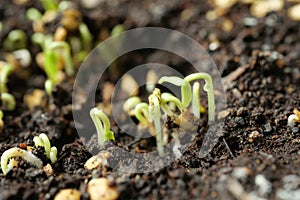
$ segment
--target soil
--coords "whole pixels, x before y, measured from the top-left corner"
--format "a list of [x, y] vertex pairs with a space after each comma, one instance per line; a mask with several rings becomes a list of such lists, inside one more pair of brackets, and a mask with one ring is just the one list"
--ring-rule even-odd
[[[159, 171], [135, 174], [121, 173], [107, 166], [92, 170], [85, 169], [84, 164], [92, 156], [87, 148], [97, 148], [84, 145], [92, 142], [79, 138], [75, 127], [71, 108], [74, 77], [69, 77], [60, 85], [56, 87], [52, 97], [47, 97], [47, 102], [52, 108], [39, 107], [29, 110], [23, 101], [24, 95], [37, 88], [42, 89], [46, 76], [34, 61], [30, 70], [31, 75], [27, 78], [12, 74], [9, 79], [8, 88], [18, 101], [15, 111], [4, 111], [5, 128], [0, 135], [0, 155], [9, 148], [19, 146], [24, 142], [28, 147], [33, 145], [32, 138], [40, 133], [47, 133], [52, 144], [58, 148], [58, 161], [52, 165], [54, 173], [48, 177], [42, 169], [38, 169], [21, 160], [18, 168], [13, 168], [6, 176], [0, 171], [0, 199], [53, 199], [60, 190], [66, 188], [73, 188], [81, 191], [81, 199], [90, 199], [86, 184], [91, 178], [106, 177], [113, 181], [119, 193], [119, 199], [296, 199], [300, 199], [300, 123], [292, 127], [287, 126], [287, 119], [295, 107], [300, 109], [300, 95], [299, 91], [300, 77], [300, 23], [287, 18], [287, 7], [277, 12], [271, 12], [262, 18], [254, 18], [250, 12], [250, 5], [238, 3], [232, 6], [228, 12], [212, 21], [206, 19], [206, 13], [214, 7], [207, 1], [190, 0], [180, 1], [125, 1], [102, 1], [101, 5], [88, 10], [80, 5], [80, 0], [74, 1], [95, 38], [95, 44], [102, 29], [111, 30], [114, 25], [121, 23], [128, 29], [146, 26], [154, 26], [168, 28], [182, 32], [199, 42], [209, 53], [221, 72], [227, 103], [220, 116], [224, 121], [221, 127], [216, 129], [218, 143], [203, 159], [199, 154], [203, 139], [203, 133], [206, 129], [206, 116], [200, 120], [201, 126], [196, 137], [183, 156]], [[2, 0], [0, 7], [0, 20], [4, 24], [0, 36], [2, 42], [10, 31], [17, 28], [25, 31], [29, 37], [32, 33], [31, 22], [25, 18], [25, 10], [33, 6], [42, 10], [40, 3], [33, 1], [25, 5], [16, 5], [10, 1]], [[187, 64], [181, 59], [155, 51], [140, 51], [119, 60], [118, 64], [129, 68], [153, 60], [177, 68]], [[113, 122], [111, 128], [116, 134], [116, 144], [123, 146], [131, 139], [121, 134]], [[115, 83], [123, 70], [106, 73], [103, 81]], [[100, 83], [95, 101], [102, 101], [103, 84]], [[28, 47], [33, 56], [39, 49], [28, 41]], [[229, 21], [234, 24], [231, 30], [225, 31], [222, 26]], [[57, 26], [56, 20], [46, 28], [51, 33]], [[47, 160], [38, 148], [35, 153], [47, 164]], [[140, 147], [140, 151], [144, 150], [139, 142], [126, 148]], [[211, 48], [212, 38], [218, 43], [217, 48]], [[254, 25], [246, 24], [245, 19], [253, 20]], [[155, 142], [151, 141], [148, 148], [155, 148]], [[4, 51], [0, 50], [1, 60], [5, 57]], [[162, 12], [154, 12], [154, 8], [160, 8]], [[189, 74], [188, 70], [181, 69], [185, 74]], [[183, 17], [185, 12], [189, 17]], [[0, 48], [4, 48], [1, 41]]]

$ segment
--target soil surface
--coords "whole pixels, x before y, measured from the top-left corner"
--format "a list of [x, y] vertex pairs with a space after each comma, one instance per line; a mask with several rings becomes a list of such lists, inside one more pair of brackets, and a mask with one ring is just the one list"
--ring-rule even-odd
[[[68, 77], [54, 89], [52, 97], [45, 95], [46, 106], [38, 106], [30, 110], [23, 100], [24, 95], [30, 93], [35, 89], [42, 89], [47, 76], [34, 60], [29, 70], [30, 76], [22, 76], [14, 73], [9, 77], [8, 84], [9, 91], [15, 96], [17, 104], [14, 111], [4, 111], [4, 129], [0, 136], [0, 156], [6, 150], [12, 147], [33, 146], [33, 137], [41, 133], [47, 134], [53, 146], [58, 147], [58, 161], [51, 165], [54, 173], [47, 175], [43, 169], [38, 169], [19, 158], [19, 166], [11, 170], [6, 176], [0, 170], [0, 199], [53, 199], [61, 189], [71, 188], [79, 190], [81, 194], [81, 199], [89, 199], [90, 195], [87, 190], [87, 183], [93, 178], [106, 177], [119, 193], [119, 199], [292, 199], [300, 199], [300, 122], [293, 127], [287, 126], [287, 120], [295, 108], [300, 109], [300, 23], [292, 20], [287, 15], [287, 9], [294, 3], [286, 3], [282, 10], [270, 12], [262, 18], [257, 18], [250, 14], [251, 4], [236, 3], [214, 20], [207, 20], [207, 12], [215, 8], [209, 1], [189, 0], [159, 1], [141, 0], [101, 1], [92, 8], [86, 8], [77, 0], [75, 2], [94, 38], [95, 45], [99, 40], [101, 31], [110, 30], [117, 24], [123, 24], [126, 29], [148, 26], [164, 27], [179, 31], [193, 38], [205, 48], [221, 72], [227, 104], [216, 116], [225, 122], [214, 126], [218, 142], [205, 157], [198, 156], [207, 126], [207, 118], [206, 114], [198, 121], [201, 125], [195, 138], [182, 157], [159, 171], [135, 174], [119, 172], [107, 165], [103, 165], [93, 170], [84, 169], [84, 164], [92, 156], [88, 151], [96, 148], [95, 141], [87, 141], [83, 138], [79, 138], [74, 124], [72, 112], [72, 92], [74, 77]], [[141, 51], [120, 58], [117, 65], [129, 67], [125, 69], [107, 72], [97, 90], [96, 101], [100, 102], [105, 99], [104, 82], [115, 84], [121, 74], [133, 66], [149, 62], [156, 62], [172, 66], [186, 75], [190, 73], [187, 63], [175, 56], [155, 51]], [[22, 29], [29, 37], [33, 32], [31, 22], [25, 16], [26, 9], [33, 7], [43, 10], [39, 2], [31, 1], [24, 5], [18, 5], [14, 1], [2, 0], [0, 6], [0, 20], [3, 24], [0, 36], [0, 59], [5, 60], [5, 53], [2, 42], [11, 30]], [[155, 149], [155, 141], [152, 137], [144, 147], [142, 141], [135, 141], [121, 132], [110, 117], [116, 140], [114, 144], [125, 147], [130, 151], [146, 151]], [[41, 50], [28, 39], [27, 45], [33, 57]], [[53, 20], [45, 29], [50, 33], [57, 28], [59, 20]], [[49, 161], [38, 147], [33, 153], [40, 157], [46, 165]], [[91, 120], [87, 118], [91, 127], [93, 127]], [[94, 134], [96, 130], [92, 129], [90, 135]], [[107, 162], [116, 162], [108, 158]]]

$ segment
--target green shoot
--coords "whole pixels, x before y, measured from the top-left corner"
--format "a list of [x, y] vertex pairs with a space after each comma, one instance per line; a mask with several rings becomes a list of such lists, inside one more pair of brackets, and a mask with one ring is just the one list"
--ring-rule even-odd
[[4, 108], [5, 109], [10, 111], [14, 110], [16, 106], [16, 102], [14, 96], [8, 93], [1, 93], [1, 97], [2, 105]]
[[[205, 84], [203, 88], [207, 93], [208, 97], [208, 120], [211, 121], [215, 121], [215, 104], [214, 91], [212, 79], [210, 75], [206, 73], [193, 73], [195, 74], [191, 74], [184, 78], [186, 81], [190, 83], [190, 82], [195, 81], [200, 79], [204, 79], [205, 80]], [[200, 96], [197, 97], [200, 98]], [[200, 110], [200, 105], [199, 108]]]
[[46, 46], [45, 59], [45, 70], [47, 74], [50, 79], [54, 80], [56, 79], [53, 79], [54, 74], [53, 73], [58, 71], [51, 68], [58, 68], [53, 66], [54, 63], [57, 64], [57, 53], [53, 50], [57, 49], [61, 49], [63, 50], [62, 55], [64, 62], [66, 74], [69, 76], [71, 76], [75, 73], [74, 72], [71, 55], [70, 47], [68, 43], [64, 41], [53, 41], [48, 45]]
[[183, 109], [183, 108], [182, 104], [179, 99], [176, 98], [176, 97], [169, 93], [162, 93], [161, 96], [161, 107], [164, 112], [168, 115], [170, 116], [174, 115], [174, 114], [170, 108], [169, 109], [168, 103], [174, 103], [181, 113]]
[[27, 38], [26, 34], [23, 30], [15, 29], [17, 30], [12, 30], [8, 35], [6, 39], [4, 41], [3, 45], [5, 50], [10, 51], [16, 50], [19, 49], [26, 48], [27, 42]]
[[92, 42], [92, 35], [89, 30], [86, 24], [82, 23], [81, 23], [79, 27], [79, 31], [82, 41], [82, 46], [84, 47], [82, 47], [84, 51], [90, 51]]
[[34, 21], [40, 20], [42, 17], [42, 15], [38, 9], [34, 8], [29, 8], [26, 12], [26, 16], [29, 20]]
[[20, 157], [31, 164], [39, 168], [42, 168], [43, 164], [43, 162], [37, 157], [30, 152], [24, 150], [16, 147], [9, 149], [4, 152], [1, 157], [1, 168], [3, 172], [4, 176], [5, 175], [11, 170], [11, 167], [8, 166], [8, 162], [10, 158], [15, 157]]
[[129, 113], [130, 115], [131, 110], [135, 108], [134, 107], [138, 104], [141, 103], [141, 99], [138, 97], [135, 96], [128, 98], [125, 102], [123, 106], [123, 110]]
[[57, 148], [55, 147], [51, 147], [51, 145], [49, 139], [47, 135], [43, 133], [42, 132], [39, 136], [35, 136], [33, 139], [34, 143], [36, 147], [40, 146], [44, 147], [45, 152], [46, 156], [50, 159], [52, 163], [55, 163], [57, 159]]
[[160, 90], [156, 88], [155, 89], [152, 94], [148, 97], [149, 103], [150, 119], [154, 122], [154, 126], [156, 133], [156, 138], [157, 148], [159, 156], [164, 156], [163, 145], [163, 137], [161, 123], [161, 113], [160, 109], [161, 97]]
[[58, 7], [58, 4], [56, 0], [41, 0], [42, 5], [45, 10], [48, 11], [52, 10], [56, 11]]
[[136, 118], [137, 118], [141, 125], [146, 126], [150, 125], [149, 124], [149, 117], [150, 119], [149, 112], [149, 105], [147, 103], [141, 102], [143, 103], [140, 103], [135, 106], [134, 113]]
[[8, 80], [8, 76], [12, 73], [13, 69], [12, 65], [9, 65], [11, 64], [5, 62], [1, 62], [0, 75], [0, 87], [1, 93], [9, 91], [8, 90], [6, 85]]
[[180, 86], [181, 88], [181, 89], [182, 101], [181, 99], [182, 105], [185, 109], [186, 108], [188, 107], [192, 99], [192, 90], [190, 84], [184, 79], [177, 77], [168, 77], [164, 76], [159, 79], [158, 83], [161, 84], [165, 82], [171, 83], [177, 86]]
[[97, 133], [98, 137], [98, 142], [99, 146], [103, 146], [105, 142], [111, 140], [115, 140], [114, 134], [110, 129], [110, 123], [109, 119], [102, 110], [96, 107], [90, 110], [90, 116], [92, 119], [96, 128]]

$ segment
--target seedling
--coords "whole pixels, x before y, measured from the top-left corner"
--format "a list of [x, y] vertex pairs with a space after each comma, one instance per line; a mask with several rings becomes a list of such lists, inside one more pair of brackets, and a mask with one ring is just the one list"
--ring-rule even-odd
[[288, 125], [291, 127], [295, 126], [296, 121], [298, 124], [300, 121], [300, 112], [296, 107], [293, 111], [294, 114], [290, 115], [288, 118]]
[[179, 110], [181, 113], [183, 110], [183, 106], [179, 99], [172, 95], [173, 94], [167, 93], [162, 93], [161, 96], [161, 107], [164, 113], [165, 113], [170, 116], [174, 115], [174, 113], [170, 108], [170, 106], [168, 106], [168, 103], [172, 103], [175, 104], [175, 105]]
[[58, 6], [58, 4], [56, 0], [41, 0], [42, 5], [45, 10], [47, 11], [54, 10], [54, 11], [57, 10]]
[[57, 52], [55, 52], [56, 49], [60, 49], [63, 50], [62, 55], [63, 61], [64, 59], [64, 63], [66, 74], [71, 77], [74, 73], [70, 49], [70, 47], [68, 43], [64, 41], [54, 41], [47, 45], [46, 44], [45, 57], [45, 71], [48, 77], [55, 83], [57, 83], [57, 79], [56, 75], [58, 70], [56, 65], [58, 60]]
[[110, 129], [110, 123], [109, 119], [104, 112], [100, 109], [96, 107], [90, 110], [90, 115], [93, 121], [96, 128], [97, 133], [98, 137], [98, 142], [99, 146], [103, 146], [105, 142], [111, 140], [115, 140], [114, 134]]
[[181, 101], [183, 108], [187, 108], [189, 105], [192, 99], [192, 90], [190, 84], [184, 79], [177, 77], [174, 76], [170, 77], [164, 76], [159, 79], [158, 83], [161, 84], [165, 82], [171, 83], [177, 86], [179, 86], [181, 87], [181, 91], [182, 99]]
[[141, 99], [138, 97], [134, 96], [129, 98], [125, 101], [125, 102], [123, 106], [123, 110], [127, 112], [131, 115], [132, 110], [134, 109], [137, 104], [141, 103]]
[[17, 29], [16, 30], [12, 30], [8, 35], [6, 39], [5, 39], [3, 43], [4, 49], [8, 50], [6, 51], [11, 51], [19, 49], [26, 48], [27, 38], [27, 37], [24, 31]]
[[14, 96], [8, 93], [1, 93], [1, 99], [2, 105], [4, 108], [5, 109], [11, 111], [15, 109], [16, 103]]
[[12, 148], [7, 150], [2, 154], [1, 159], [1, 167], [4, 175], [5, 175], [10, 171], [13, 166], [10, 161], [10, 163], [8, 166], [8, 160], [14, 157], [20, 157], [24, 159], [24, 160], [37, 167], [38, 168], [42, 168], [43, 164], [43, 162], [37, 157], [30, 152], [24, 150], [16, 147], [14, 147]]
[[57, 148], [55, 147], [51, 147], [51, 145], [49, 139], [47, 135], [43, 133], [42, 132], [39, 136], [35, 136], [33, 139], [34, 143], [36, 147], [40, 146], [44, 147], [45, 152], [46, 156], [50, 159], [52, 163], [55, 163], [57, 159]]
[[7, 89], [6, 83], [7, 85], [8, 80], [8, 76], [12, 73], [13, 69], [13, 66], [11, 64], [1, 61], [0, 62], [0, 87], [1, 93], [9, 91]]
[[149, 106], [150, 118], [153, 122], [156, 133], [156, 140], [157, 148], [159, 156], [164, 156], [163, 145], [163, 137], [161, 123], [161, 113], [160, 109], [161, 99], [161, 94], [159, 89], [155, 88], [155, 89], [152, 94], [148, 97], [149, 102]]
[[[185, 77], [184, 79], [190, 83], [190, 82], [195, 81], [200, 79], [204, 79], [205, 80], [205, 84], [203, 87], [204, 91], [206, 91], [208, 96], [208, 120], [211, 121], [215, 121], [215, 104], [214, 93], [214, 89], [212, 79], [210, 75], [206, 73], [194, 73]], [[200, 98], [200, 96], [198, 95], [194, 97], [196, 98]], [[200, 106], [197, 106], [199, 111], [200, 111]], [[195, 90], [197, 90], [197, 85]], [[200, 103], [200, 100], [199, 101]]]

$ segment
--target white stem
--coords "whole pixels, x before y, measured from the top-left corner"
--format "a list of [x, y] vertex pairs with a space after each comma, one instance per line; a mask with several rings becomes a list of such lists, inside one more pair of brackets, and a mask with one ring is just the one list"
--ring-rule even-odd
[[1, 157], [1, 167], [4, 175], [6, 175], [9, 170], [8, 167], [8, 160], [13, 157], [22, 157], [24, 160], [37, 167], [40, 168], [43, 166], [43, 162], [37, 157], [31, 153], [22, 149], [15, 147], [10, 149], [9, 149], [4, 152]]

